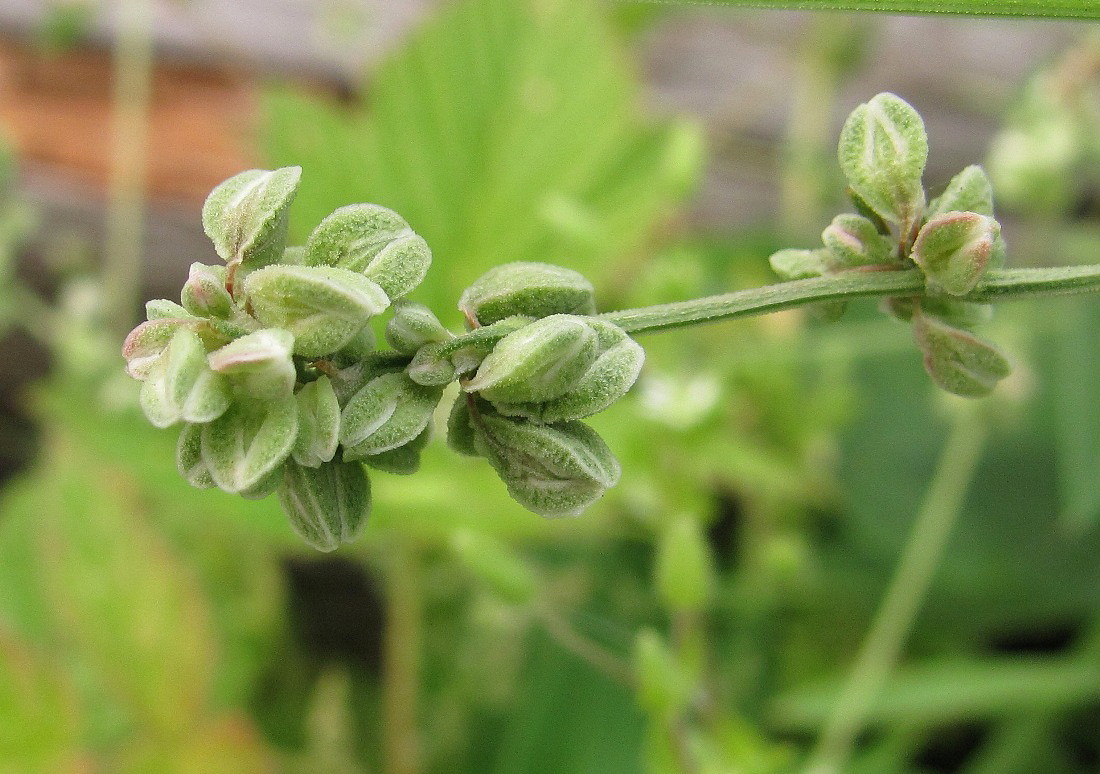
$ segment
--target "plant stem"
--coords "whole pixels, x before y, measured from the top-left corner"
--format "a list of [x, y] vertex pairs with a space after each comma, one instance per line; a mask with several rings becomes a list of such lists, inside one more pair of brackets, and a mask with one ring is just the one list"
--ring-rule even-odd
[[834, 11], [869, 11], [910, 14], [945, 14], [983, 16], [1072, 19], [1100, 19], [1100, 8], [1094, 0], [629, 0], [633, 2], [659, 3], [669, 5], [709, 5], [747, 8]]
[[844, 771], [856, 738], [862, 727], [868, 710], [895, 664], [930, 585], [950, 533], [961, 511], [966, 491], [978, 463], [987, 433], [980, 407], [959, 407], [951, 432], [888, 589], [829, 719], [826, 723], [806, 770], [806, 774], [839, 774]]
[[629, 664], [615, 654], [576, 630], [568, 619], [551, 604], [542, 603], [535, 606], [534, 613], [548, 635], [558, 644], [613, 680], [628, 687], [634, 687], [634, 677]]
[[[917, 269], [903, 270], [867, 271], [852, 270], [826, 277], [791, 281], [692, 300], [610, 312], [599, 316], [632, 333], [646, 333], [771, 312], [821, 302], [873, 297], [925, 295], [925, 276]], [[1067, 267], [1014, 269], [990, 271], [973, 291], [959, 300], [983, 302], [1023, 299], [1042, 296], [1075, 294], [1100, 290], [1100, 264]]]
[[387, 565], [387, 597], [383, 675], [384, 732], [384, 771], [388, 774], [417, 774], [420, 770], [420, 750], [417, 719], [419, 688], [419, 662], [421, 638], [421, 569], [415, 548], [407, 545], [396, 546]]
[[122, 334], [131, 328], [140, 297], [146, 165], [152, 62], [151, 16], [150, 0], [121, 0], [118, 4], [118, 24], [114, 58], [114, 110], [112, 136], [113, 149], [105, 245], [104, 286], [110, 308], [110, 324]]

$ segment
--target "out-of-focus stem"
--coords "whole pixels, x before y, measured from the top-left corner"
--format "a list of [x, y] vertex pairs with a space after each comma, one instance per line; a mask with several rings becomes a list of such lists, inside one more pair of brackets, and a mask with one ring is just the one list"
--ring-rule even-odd
[[152, 10], [150, 0], [119, 0], [117, 33], [114, 56], [114, 110], [112, 140], [112, 163], [105, 239], [104, 285], [110, 310], [110, 323], [121, 335], [131, 328], [141, 289], [141, 264], [144, 229], [144, 203], [152, 65]]
[[958, 409], [952, 430], [922, 504], [892, 580], [830, 717], [827, 721], [804, 774], [843, 774], [856, 739], [863, 726], [868, 710], [896, 662], [926, 595], [950, 533], [962, 509], [966, 492], [979, 461], [988, 431], [979, 410], [968, 406]]

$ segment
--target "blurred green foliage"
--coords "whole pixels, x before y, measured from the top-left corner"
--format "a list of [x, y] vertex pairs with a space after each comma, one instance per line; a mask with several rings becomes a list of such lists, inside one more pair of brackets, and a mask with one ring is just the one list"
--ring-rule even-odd
[[[593, 422], [623, 463], [623, 482], [579, 521], [545, 522], [514, 504], [489, 470], [431, 443], [417, 479], [375, 475], [373, 518], [361, 540], [322, 563], [294, 537], [274, 501], [251, 502], [189, 488], [173, 468], [173, 439], [142, 421], [105, 328], [93, 278], [70, 284], [55, 312], [71, 336], [53, 349], [54, 375], [32, 398], [43, 435], [34, 466], [6, 485], [0, 497], [0, 771], [573, 773], [795, 771], [835, 696], [887, 581], [942, 444], [945, 415], [903, 328], [856, 303], [848, 320], [829, 327], [796, 312], [648, 337], [646, 369], [636, 391]], [[273, 162], [307, 168], [292, 227], [299, 239], [337, 205], [369, 200], [399, 209], [435, 248], [436, 264], [419, 297], [439, 309], [454, 307], [461, 289], [488, 267], [512, 260], [549, 260], [595, 278], [601, 309], [652, 304], [773, 281], [764, 258], [782, 245], [770, 226], [747, 234], [691, 235], [671, 217], [699, 171], [699, 136], [690, 126], [648, 122], [617, 31], [595, 0], [462, 0], [444, 7], [368, 79], [361, 104], [340, 107], [285, 89], [270, 95], [266, 140]], [[986, 407], [995, 435], [901, 667], [875, 704], [852, 773], [1086, 774], [1100, 761], [1100, 679], [1096, 663], [1100, 600], [1100, 535], [1087, 518], [1063, 520], [1063, 510], [1095, 514], [1095, 393], [1094, 298], [1005, 307], [997, 335], [1028, 357]], [[1043, 237], [1012, 244], [1014, 262], [1047, 262], [1040, 248], [1056, 233], [1074, 261], [1097, 252], [1088, 223], [1047, 222]], [[411, 769], [391, 742], [404, 734], [415, 752]], [[302, 575], [336, 579], [303, 596]], [[324, 644], [325, 633], [355, 643], [354, 650]]]

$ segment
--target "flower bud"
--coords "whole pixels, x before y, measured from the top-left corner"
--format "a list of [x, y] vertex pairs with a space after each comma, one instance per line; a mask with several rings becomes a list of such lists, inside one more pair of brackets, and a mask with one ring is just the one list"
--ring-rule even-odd
[[418, 384], [429, 387], [439, 387], [444, 386], [454, 380], [457, 374], [455, 367], [442, 344], [429, 344], [420, 348], [414, 356], [407, 369], [408, 377]]
[[914, 316], [914, 337], [923, 354], [923, 361], [926, 370], [938, 386], [947, 391], [965, 397], [981, 397], [991, 392], [998, 382], [1010, 374], [1011, 366], [1003, 354], [992, 345], [971, 333], [954, 327], [930, 315], [918, 314]]
[[331, 354], [350, 342], [372, 317], [385, 310], [390, 302], [384, 291], [375, 283], [359, 274], [341, 268], [292, 266], [271, 266], [255, 272], [247, 277], [244, 287], [257, 319], [266, 326], [286, 329], [295, 335], [294, 353], [306, 357], [319, 357]]
[[539, 318], [555, 314], [593, 314], [595, 310], [593, 286], [582, 275], [569, 269], [548, 264], [529, 262], [516, 262], [495, 267], [484, 274], [462, 293], [458, 308], [469, 318], [476, 320], [482, 325], [487, 325], [511, 316], [518, 315]]
[[929, 284], [952, 295], [961, 296], [972, 291], [986, 270], [1000, 232], [999, 224], [993, 218], [971, 212], [949, 212], [929, 220], [921, 229], [913, 245], [911, 257], [926, 275]]
[[298, 432], [298, 409], [293, 395], [287, 395], [284, 399], [261, 403], [236, 403], [217, 419], [202, 426], [201, 451], [203, 460], [216, 485], [223, 490], [232, 493], [244, 492], [258, 485], [272, 471], [284, 463], [291, 453]]
[[396, 350], [408, 354], [413, 354], [427, 344], [444, 342], [454, 337], [441, 324], [429, 308], [419, 302], [399, 301], [394, 304], [394, 315], [386, 325], [385, 334], [387, 342]]
[[826, 250], [820, 249], [814, 250], [802, 249], [785, 249], [772, 254], [768, 260], [773, 270], [782, 280], [787, 281], [824, 276], [828, 271], [827, 261], [829, 254]]
[[295, 532], [312, 547], [325, 552], [332, 551], [342, 543], [352, 541], [365, 527], [371, 508], [370, 483], [365, 470], [359, 464], [332, 460], [317, 468], [303, 467], [291, 460], [287, 462], [282, 486], [279, 490], [279, 500]]
[[426, 446], [431, 437], [431, 427], [430, 423], [422, 432], [409, 442], [396, 448], [377, 454], [363, 457], [362, 462], [372, 468], [396, 475], [411, 475], [419, 470], [421, 453]]
[[187, 319], [193, 317], [191, 313], [183, 307], [168, 300], [164, 299], [154, 299], [147, 301], [145, 307], [146, 317], [148, 321], [167, 319]]
[[957, 174], [948, 184], [944, 192], [929, 204], [927, 215], [930, 218], [950, 212], [971, 212], [993, 217], [993, 196], [991, 184], [983, 168], [977, 165], [970, 165]]
[[658, 594], [664, 605], [673, 610], [697, 611], [705, 607], [713, 589], [714, 581], [714, 562], [711, 550], [697, 520], [687, 515], [679, 518], [665, 530], [659, 541], [655, 581]]
[[149, 371], [168, 345], [176, 331], [181, 327], [181, 320], [156, 319], [140, 324], [130, 332], [124, 342], [122, 353], [127, 362], [126, 371], [132, 378], [140, 380], [147, 378]]
[[183, 426], [177, 443], [176, 456], [177, 468], [181, 476], [193, 486], [200, 489], [208, 489], [216, 486], [202, 458], [201, 445], [202, 425], [188, 423]]
[[354, 204], [338, 209], [323, 220], [311, 234], [308, 241], [306, 263], [312, 266], [333, 266], [360, 273], [380, 286], [392, 300], [398, 298], [413, 290], [423, 279], [431, 263], [431, 252], [425, 241], [413, 231], [401, 216], [387, 208], [372, 204]]
[[538, 587], [537, 579], [530, 566], [502, 543], [488, 535], [463, 530], [454, 534], [451, 540], [452, 549], [462, 563], [474, 576], [505, 601], [518, 605], [527, 604], [534, 596]]
[[890, 245], [886, 238], [878, 232], [877, 227], [870, 220], [859, 215], [846, 213], [837, 216], [822, 234], [822, 240], [828, 252], [828, 261], [834, 269], [840, 269], [885, 263], [890, 260]]
[[253, 500], [262, 500], [277, 491], [283, 482], [285, 468], [285, 464], [280, 464], [270, 471], [254, 485], [237, 493], [244, 499]]
[[291, 356], [295, 338], [289, 331], [269, 327], [244, 336], [209, 354], [207, 359], [211, 369], [230, 378], [240, 392], [252, 398], [265, 401], [278, 400], [291, 395], [296, 381], [296, 372]]
[[344, 449], [344, 459], [349, 460], [360, 459], [368, 455], [377, 454], [405, 445], [418, 436], [428, 424], [442, 393], [441, 389], [421, 386], [412, 381], [403, 373], [389, 373], [373, 379], [354, 395], [344, 408], [341, 417], [340, 442]]
[[623, 396], [636, 381], [644, 361], [644, 350], [623, 331], [612, 323], [592, 318], [588, 323], [597, 333], [599, 355], [593, 363], [565, 394], [543, 403], [524, 403], [518, 404], [494, 402], [497, 411], [505, 415], [523, 416], [535, 421], [548, 424], [585, 418], [603, 410]]
[[865, 204], [886, 221], [901, 224], [918, 216], [925, 204], [922, 177], [928, 154], [927, 139], [923, 123], [918, 113], [905, 101], [890, 93], [882, 93], [856, 108], [847, 119], [842, 129], [838, 150], [838, 157], [841, 168], [851, 188]]
[[229, 318], [233, 311], [233, 302], [225, 287], [226, 275], [226, 267], [205, 265], [197, 262], [191, 265], [188, 278], [181, 292], [181, 303], [188, 312], [199, 317], [208, 317]]
[[475, 428], [472, 422], [469, 406], [470, 396], [460, 393], [456, 398], [449, 415], [447, 426], [447, 445], [454, 451], [465, 456], [478, 457], [480, 453], [475, 445]]
[[602, 496], [607, 489], [617, 483], [621, 470], [616, 459], [596, 432], [580, 422], [568, 422], [555, 425], [541, 425], [500, 416], [491, 412], [482, 412], [476, 429], [475, 447], [487, 459], [504, 482], [510, 494], [517, 502], [538, 515], [554, 518], [578, 515]]
[[488, 400], [510, 403], [539, 402], [551, 400], [568, 392], [595, 361], [598, 353], [598, 335], [585, 318], [569, 315], [553, 315], [538, 320], [503, 338], [481, 364], [474, 378], [463, 386], [467, 392], [478, 392]]
[[298, 408], [299, 430], [292, 452], [293, 458], [299, 465], [315, 468], [335, 457], [339, 440], [340, 422], [340, 407], [330, 379], [325, 375], [305, 385], [295, 396]]
[[302, 169], [295, 166], [272, 171], [262, 170], [247, 170], [225, 181], [214, 189], [204, 203], [202, 218], [204, 230], [213, 243], [218, 254], [227, 264], [238, 263], [249, 270], [277, 262], [282, 257], [286, 240], [288, 207], [296, 194]]
[[186, 328], [179, 328], [174, 334], [167, 347], [152, 365], [140, 391], [140, 405], [145, 415], [154, 426], [164, 428], [182, 421], [197, 423], [210, 422], [224, 413], [229, 406], [230, 398], [228, 386], [223, 376], [212, 372], [207, 363], [205, 348], [197, 335]]

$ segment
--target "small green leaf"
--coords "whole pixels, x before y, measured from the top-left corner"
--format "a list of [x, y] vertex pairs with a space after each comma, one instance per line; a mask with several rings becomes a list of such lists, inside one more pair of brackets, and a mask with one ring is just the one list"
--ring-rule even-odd
[[592, 365], [598, 355], [599, 340], [595, 330], [584, 317], [558, 314], [540, 319], [504, 337], [481, 363], [474, 378], [462, 386], [465, 391], [479, 393], [488, 400], [510, 403], [543, 402], [562, 396], [576, 385], [577, 381]]
[[905, 101], [890, 93], [882, 93], [856, 108], [847, 119], [842, 129], [838, 151], [840, 166], [852, 189], [872, 210], [885, 220], [897, 224], [909, 223], [919, 216], [925, 203], [922, 179], [928, 152], [927, 139], [923, 123], [918, 113]]
[[211, 371], [207, 363], [205, 349], [197, 334], [181, 327], [174, 334], [169, 344], [150, 369], [140, 391], [140, 405], [145, 415], [154, 426], [164, 428], [182, 421], [201, 423], [212, 421], [227, 410], [230, 400], [228, 385], [224, 377]]
[[822, 233], [822, 240], [828, 252], [829, 262], [838, 269], [886, 263], [891, 260], [891, 246], [887, 239], [879, 233], [876, 226], [871, 220], [859, 215], [847, 213], [836, 216], [832, 222]]
[[355, 204], [339, 208], [321, 222], [308, 239], [306, 264], [313, 266], [334, 266], [362, 274], [383, 288], [390, 299], [396, 299], [408, 293], [422, 281], [431, 263], [431, 252], [426, 242], [414, 232], [400, 215], [384, 207], [372, 204]]
[[602, 496], [607, 489], [617, 483], [621, 471], [616, 459], [596, 432], [580, 422], [568, 422], [555, 425], [540, 425], [483, 411], [476, 422], [475, 447], [487, 459], [504, 482], [510, 495], [522, 506], [543, 517], [554, 518], [578, 515]]
[[294, 459], [299, 465], [315, 468], [334, 458], [339, 441], [340, 425], [340, 407], [330, 379], [325, 375], [315, 381], [306, 384], [295, 396], [298, 407], [299, 431], [292, 453]]
[[991, 183], [982, 167], [977, 165], [971, 165], [962, 170], [948, 184], [944, 192], [930, 203], [927, 214], [929, 218], [949, 212], [972, 212], [987, 216], [993, 217], [993, 195]]
[[403, 373], [390, 373], [372, 379], [348, 401], [341, 414], [340, 442], [344, 449], [344, 457], [348, 460], [360, 459], [368, 455], [375, 455], [405, 445], [417, 437], [427, 426], [442, 394], [442, 389], [421, 386], [412, 381]]
[[219, 256], [228, 264], [238, 263], [250, 269], [279, 262], [286, 246], [287, 212], [299, 185], [302, 168], [294, 166], [273, 170], [247, 170], [222, 183], [213, 190], [204, 203], [202, 218], [204, 230], [212, 241]]
[[713, 590], [714, 582], [714, 559], [697, 519], [686, 515], [678, 518], [663, 531], [658, 544], [655, 584], [660, 598], [669, 609], [697, 611], [705, 607]]
[[279, 491], [279, 500], [294, 530], [310, 545], [320, 551], [332, 551], [342, 543], [355, 539], [365, 526], [371, 509], [370, 484], [366, 472], [360, 464], [331, 460], [317, 468], [303, 467], [292, 460], [287, 462], [283, 485]]
[[203, 426], [201, 445], [202, 457], [216, 485], [227, 492], [238, 493], [256, 486], [273, 470], [283, 463], [291, 453], [298, 430], [298, 413], [296, 401], [291, 394], [283, 399], [259, 404], [235, 404], [224, 414], [216, 420]]
[[570, 269], [543, 263], [517, 262], [502, 265], [489, 270], [465, 290], [460, 298], [459, 310], [484, 326], [514, 315], [540, 318], [555, 314], [587, 315], [595, 313], [594, 292], [591, 283], [580, 274]]
[[294, 353], [306, 357], [319, 357], [331, 354], [350, 342], [371, 318], [388, 308], [389, 300], [382, 288], [362, 275], [341, 268], [296, 266], [271, 266], [252, 273], [245, 281], [245, 292], [254, 310], [255, 315], [264, 325], [289, 330], [295, 337]]
[[262, 401], [279, 400], [291, 395], [296, 381], [296, 372], [291, 356], [295, 338], [290, 332], [276, 328], [267, 328], [242, 337], [209, 354], [207, 361], [213, 370], [228, 377], [242, 395]]
[[468, 403], [471, 397], [465, 394], [458, 394], [449, 414], [447, 426], [447, 445], [454, 451], [465, 456], [477, 457], [481, 454], [476, 447], [475, 438], [476, 431], [472, 421]]
[[385, 331], [386, 340], [395, 350], [408, 354], [414, 354], [422, 347], [428, 344], [444, 342], [454, 337], [446, 330], [427, 306], [415, 302], [399, 301], [394, 304], [394, 315], [387, 324]]
[[191, 265], [188, 278], [181, 292], [181, 304], [191, 314], [202, 317], [229, 318], [233, 312], [233, 301], [225, 286], [227, 272], [224, 266], [211, 266], [196, 262]]
[[929, 285], [956, 296], [965, 295], [974, 289], [987, 268], [994, 251], [994, 245], [1000, 234], [1000, 226], [993, 218], [972, 212], [949, 212], [931, 219], [920, 229], [910, 256], [926, 275]]
[[923, 354], [923, 361], [926, 370], [938, 386], [947, 391], [965, 397], [981, 397], [991, 392], [998, 382], [1010, 374], [1011, 366], [1005, 356], [994, 346], [971, 333], [954, 327], [930, 315], [916, 314], [913, 320], [915, 338]]

